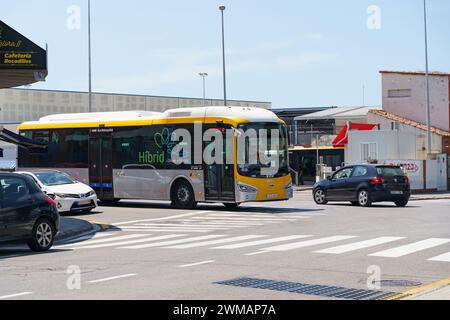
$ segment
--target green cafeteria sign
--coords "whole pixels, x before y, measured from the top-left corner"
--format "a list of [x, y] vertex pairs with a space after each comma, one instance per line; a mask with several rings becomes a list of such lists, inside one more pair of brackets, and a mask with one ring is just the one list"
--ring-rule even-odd
[[0, 20], [0, 69], [17, 70], [25, 69], [40, 70], [47, 70], [47, 55], [46, 51], [16, 31]]

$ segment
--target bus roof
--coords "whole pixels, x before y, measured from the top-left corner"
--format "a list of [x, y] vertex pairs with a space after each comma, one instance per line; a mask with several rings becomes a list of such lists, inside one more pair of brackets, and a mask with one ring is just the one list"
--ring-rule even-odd
[[197, 121], [214, 123], [219, 120], [228, 120], [234, 123], [259, 122], [281, 122], [281, 120], [271, 111], [265, 109], [248, 107], [218, 107], [213, 107], [183, 108], [168, 110], [164, 113], [144, 111], [133, 111], [113, 112], [62, 114], [52, 115], [41, 118], [39, 121], [25, 122], [19, 126], [19, 130], [71, 128], [83, 128], [110, 127], [121, 126], [119, 127], [170, 123], [171, 124]]

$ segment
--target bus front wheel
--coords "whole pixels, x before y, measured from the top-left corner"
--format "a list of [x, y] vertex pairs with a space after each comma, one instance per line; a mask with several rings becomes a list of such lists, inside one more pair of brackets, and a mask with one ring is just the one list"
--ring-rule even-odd
[[173, 189], [172, 196], [172, 201], [176, 208], [181, 209], [193, 209], [197, 206], [197, 202], [195, 200], [195, 196], [194, 191], [192, 187], [188, 182], [184, 180], [178, 181]]

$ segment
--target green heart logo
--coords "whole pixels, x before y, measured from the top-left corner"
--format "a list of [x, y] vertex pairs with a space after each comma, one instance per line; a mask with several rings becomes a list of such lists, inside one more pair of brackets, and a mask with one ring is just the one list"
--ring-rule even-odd
[[154, 139], [157, 146], [161, 149], [163, 149], [164, 146], [168, 146], [170, 142], [170, 133], [169, 129], [165, 128], [161, 133], [156, 133]]

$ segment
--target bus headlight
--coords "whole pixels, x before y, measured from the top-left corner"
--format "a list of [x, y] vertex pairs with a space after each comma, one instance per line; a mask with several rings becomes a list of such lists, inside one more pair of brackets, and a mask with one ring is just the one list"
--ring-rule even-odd
[[247, 193], [257, 193], [258, 190], [254, 187], [247, 185], [242, 184], [238, 184], [239, 191]]
[[285, 190], [288, 190], [293, 188], [293, 185], [291, 181], [289, 184], [285, 186]]

